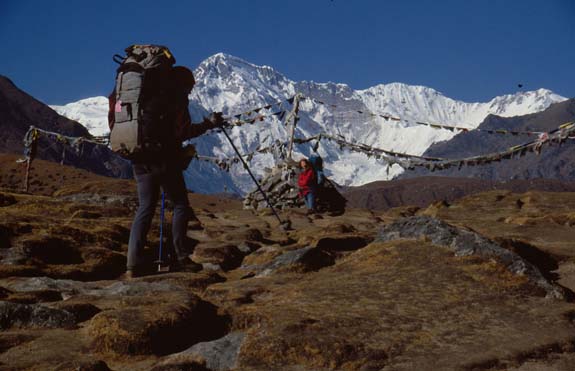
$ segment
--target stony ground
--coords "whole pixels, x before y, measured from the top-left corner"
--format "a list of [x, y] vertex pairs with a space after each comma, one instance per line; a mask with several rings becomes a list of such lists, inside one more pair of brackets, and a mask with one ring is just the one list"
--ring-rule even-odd
[[[122, 280], [130, 224], [135, 204], [133, 183], [64, 172], [71, 179], [64, 188], [39, 178], [44, 191], [22, 194], [5, 182], [0, 194], [0, 370], [9, 370], [353, 370], [575, 370], [575, 304], [571, 303], [575, 286], [575, 193], [517, 193], [495, 191], [466, 197], [452, 204], [438, 203], [426, 208], [406, 207], [380, 212], [352, 208], [341, 216], [307, 216], [299, 209], [282, 212], [282, 218], [291, 220], [292, 230], [284, 233], [269, 213], [256, 214], [242, 209], [240, 201], [191, 194], [189, 198], [204, 228], [188, 232], [191, 258], [204, 266], [199, 273], [156, 273], [129, 281]], [[158, 243], [157, 220], [150, 233], [149, 260], [155, 260]]]

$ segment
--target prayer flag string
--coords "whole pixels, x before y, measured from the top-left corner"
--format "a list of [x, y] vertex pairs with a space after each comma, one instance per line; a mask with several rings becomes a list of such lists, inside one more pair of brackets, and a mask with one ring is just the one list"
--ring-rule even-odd
[[[398, 117], [388, 114], [379, 114], [367, 111], [357, 110], [347, 111], [345, 112], [352, 112], [373, 117], [379, 117], [384, 119], [387, 121], [404, 122], [417, 125], [429, 127], [435, 129], [441, 129], [448, 130], [452, 132], [461, 132], [466, 133], [472, 131], [483, 132], [489, 134], [511, 135], [515, 136], [517, 135], [536, 136], [545, 133], [540, 131], [519, 131], [503, 129], [493, 129], [469, 128], [450, 125], [429, 123], [427, 122], [410, 120]], [[328, 104], [322, 101], [308, 97], [303, 97], [322, 105], [327, 105], [336, 109], [339, 106], [332, 104]]]

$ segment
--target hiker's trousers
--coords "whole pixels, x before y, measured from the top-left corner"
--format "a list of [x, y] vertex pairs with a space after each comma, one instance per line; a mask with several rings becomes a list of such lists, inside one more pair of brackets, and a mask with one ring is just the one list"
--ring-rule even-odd
[[304, 196], [304, 200], [305, 204], [308, 209], [313, 210], [315, 209], [315, 196], [314, 192], [309, 192]]
[[187, 192], [181, 169], [174, 165], [164, 164], [133, 164], [134, 174], [137, 184], [139, 204], [131, 229], [128, 248], [127, 265], [128, 270], [136, 270], [145, 263], [143, 255], [147, 237], [160, 195], [160, 190], [164, 191], [167, 197], [174, 205], [172, 224], [173, 247], [178, 260], [186, 258], [188, 252], [185, 245], [188, 221], [191, 213], [187, 196]]

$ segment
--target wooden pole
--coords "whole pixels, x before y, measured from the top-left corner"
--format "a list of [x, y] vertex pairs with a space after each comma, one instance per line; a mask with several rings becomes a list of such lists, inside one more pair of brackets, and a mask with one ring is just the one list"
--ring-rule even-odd
[[[60, 164], [62, 168], [63, 168], [65, 160], [66, 152], [66, 144], [61, 144], [63, 145], [63, 149], [62, 156]], [[62, 169], [61, 172], [60, 182], [60, 186], [62, 187], [64, 182], [64, 173], [65, 173], [64, 169]]]
[[292, 115], [293, 117], [293, 122], [291, 126], [289, 143], [288, 148], [287, 159], [293, 161], [292, 157], [293, 146], [296, 126], [299, 119], [298, 112], [299, 114], [299, 102], [301, 98], [301, 94], [298, 93], [294, 98], [294, 106], [292, 111], [290, 114], [290, 119]]
[[25, 137], [26, 155], [26, 169], [24, 189], [25, 193], [29, 191], [30, 180], [31, 164], [36, 155], [37, 151], [38, 139], [38, 133], [35, 127], [31, 126]]
[[26, 161], [26, 171], [25, 178], [24, 191], [27, 192], [29, 191], [29, 179], [31, 164], [32, 161], [29, 157]]

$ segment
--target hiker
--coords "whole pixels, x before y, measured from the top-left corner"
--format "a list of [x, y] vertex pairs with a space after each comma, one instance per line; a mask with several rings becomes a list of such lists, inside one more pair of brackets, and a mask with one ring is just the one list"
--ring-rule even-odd
[[299, 163], [301, 170], [298, 179], [298, 185], [300, 189], [299, 193], [300, 197], [304, 198], [304, 201], [307, 208], [307, 214], [311, 214], [315, 212], [315, 194], [317, 186], [317, 183], [315, 174], [311, 164], [308, 159], [301, 159]]
[[[132, 162], [134, 175], [137, 185], [139, 204], [131, 229], [128, 246], [127, 267], [125, 278], [129, 279], [144, 274], [147, 268], [143, 258], [143, 251], [159, 197], [161, 188], [174, 205], [172, 225], [173, 246], [175, 251], [176, 259], [170, 266], [170, 270], [191, 271], [199, 271], [202, 266], [189, 259], [186, 245], [188, 222], [194, 218], [197, 225], [201, 226], [188, 202], [187, 191], [182, 173], [189, 163], [182, 148], [182, 142], [201, 135], [207, 131], [223, 124], [221, 113], [215, 113], [200, 123], [192, 125], [188, 107], [188, 96], [195, 84], [193, 73], [185, 67], [168, 67], [162, 72], [161, 78], [155, 77], [153, 73], [144, 76], [146, 91], [144, 98], [137, 101], [145, 108], [141, 111], [142, 120], [149, 120], [147, 126], [141, 130], [148, 130], [154, 133], [154, 138], [148, 139], [151, 144], [137, 142], [142, 149], [130, 158]], [[111, 142], [114, 138], [114, 127], [118, 110], [116, 89], [122, 86], [118, 84], [109, 98]]]
[[317, 186], [314, 191], [314, 208], [316, 213], [322, 213], [327, 212], [333, 216], [342, 215], [345, 211], [345, 205], [347, 201], [345, 199], [337, 190], [334, 184], [325, 176], [323, 166], [323, 159], [317, 154], [309, 157], [309, 162], [314, 172]]

